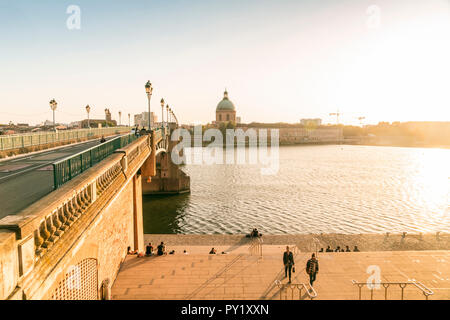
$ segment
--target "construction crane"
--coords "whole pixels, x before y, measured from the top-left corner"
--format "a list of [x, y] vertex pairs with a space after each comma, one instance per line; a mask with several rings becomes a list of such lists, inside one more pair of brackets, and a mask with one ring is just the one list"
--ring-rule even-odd
[[331, 113], [328, 115], [332, 116], [336, 116], [337, 121], [337, 125], [339, 125], [339, 116], [343, 114], [339, 112], [339, 108], [336, 113]]

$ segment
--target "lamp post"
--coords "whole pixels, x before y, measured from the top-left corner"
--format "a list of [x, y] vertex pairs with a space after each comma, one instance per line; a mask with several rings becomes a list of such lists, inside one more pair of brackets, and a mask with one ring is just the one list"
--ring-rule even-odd
[[162, 109], [161, 116], [161, 127], [164, 128], [164, 104], [165, 102], [163, 98], [162, 98], [160, 102], [161, 104], [161, 111]]
[[109, 109], [106, 108], [105, 111], [105, 127], [108, 127], [108, 119]]
[[169, 125], [169, 105], [166, 105], [166, 122], [168, 128]]
[[122, 115], [121, 111], [118, 112], [119, 116], [119, 126], [121, 126], [121, 113]]
[[130, 113], [128, 113], [129, 125], [127, 126], [131, 127], [130, 116], [131, 116]]
[[90, 116], [89, 118], [90, 111], [91, 109], [89, 105], [85, 105], [87, 106], [85, 107], [87, 112], [88, 127], [90, 130]]
[[151, 129], [151, 118], [150, 103], [152, 92], [153, 89], [151, 84], [149, 80], [148, 80], [146, 84], [145, 83], [145, 88], [148, 99], [148, 118], [149, 132]]
[[53, 112], [53, 128], [56, 132], [55, 114], [55, 110], [57, 109], [57, 101], [56, 103], [55, 99], [53, 99], [49, 102], [50, 106], [50, 107]]

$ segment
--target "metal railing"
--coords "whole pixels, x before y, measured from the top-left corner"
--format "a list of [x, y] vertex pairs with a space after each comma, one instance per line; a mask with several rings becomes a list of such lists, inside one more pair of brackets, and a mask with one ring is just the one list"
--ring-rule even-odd
[[253, 238], [249, 247], [249, 249], [250, 255], [254, 256], [252, 255], [258, 256], [262, 258], [263, 254], [263, 242], [262, 238], [258, 237], [257, 238]]
[[359, 282], [352, 280], [352, 284], [358, 286], [359, 290], [359, 300], [362, 300], [362, 287], [367, 286], [370, 291], [370, 300], [373, 300], [374, 294], [374, 290], [377, 286], [381, 286], [384, 288], [384, 292], [385, 300], [388, 300], [388, 289], [392, 286], [398, 286], [401, 290], [401, 300], [404, 300], [404, 290], [408, 285], [413, 286], [421, 291], [427, 301], [429, 296], [434, 294], [434, 292], [421, 283], [414, 280], [406, 282], [379, 282], [375, 283]]
[[[290, 283], [282, 284], [280, 280], [275, 280], [275, 285], [279, 288], [280, 296], [280, 300], [283, 300], [283, 291], [285, 294], [285, 300], [294, 300], [295, 294], [293, 293], [298, 293], [298, 300], [301, 300], [303, 290], [310, 299], [312, 300], [317, 297], [317, 293], [313, 287], [309, 284], [299, 283]], [[288, 290], [290, 290], [290, 297], [289, 299]]]
[[123, 135], [88, 149], [81, 152], [58, 161], [52, 164], [53, 165], [54, 183], [54, 189], [56, 189], [68, 181], [109, 156], [114, 153], [114, 151], [127, 145], [138, 138], [133, 134], [126, 134], [128, 135]]
[[0, 135], [0, 151], [10, 150], [28, 147], [68, 141], [73, 140], [98, 137], [105, 135], [117, 134], [130, 132], [131, 128], [129, 127], [109, 127], [105, 128], [98, 128], [70, 130], [66, 130], [54, 132], [43, 132], [8, 135]]

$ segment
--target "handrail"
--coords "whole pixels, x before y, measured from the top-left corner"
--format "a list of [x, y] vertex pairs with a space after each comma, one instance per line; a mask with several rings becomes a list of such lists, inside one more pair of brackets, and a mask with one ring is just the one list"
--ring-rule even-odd
[[287, 289], [291, 289], [291, 300], [294, 300], [294, 293], [295, 289], [297, 289], [299, 294], [299, 300], [300, 300], [303, 288], [311, 300], [315, 299], [318, 295], [314, 288], [309, 284], [299, 283], [292, 283], [282, 284], [280, 280], [275, 280], [275, 284], [280, 290], [280, 300], [282, 300], [282, 294], [284, 289], [285, 293], [285, 299], [286, 301], [288, 296], [287, 291]]
[[136, 140], [136, 136], [133, 134], [126, 134], [105, 142], [93, 147], [55, 162], [52, 164], [53, 168], [54, 182], [54, 189], [56, 189], [68, 181], [109, 156], [116, 150], [125, 146], [135, 140]]
[[262, 247], [263, 242], [262, 238], [258, 237], [256, 238], [252, 238], [252, 240], [249, 249], [251, 255], [256, 254], [260, 256], [261, 257], [263, 256], [263, 252]]
[[416, 280], [410, 280], [407, 282], [377, 282], [372, 284], [365, 282], [357, 282], [356, 280], [352, 280], [352, 284], [358, 286], [359, 290], [359, 300], [362, 300], [362, 296], [361, 291], [365, 284], [371, 292], [371, 300], [373, 300], [373, 294], [374, 286], [377, 285], [383, 286], [385, 290], [385, 301], [387, 298], [388, 288], [392, 285], [398, 285], [401, 289], [401, 300], [404, 300], [404, 290], [407, 285], [411, 285], [419, 289], [425, 297], [427, 301], [429, 296], [435, 293], [420, 282], [416, 282]]
[[316, 239], [318, 238], [313, 237], [312, 242], [311, 241], [310, 246], [311, 252], [315, 253], [316, 257], [318, 256], [320, 244], [320, 240]]
[[53, 131], [6, 135], [0, 135], [0, 150], [4, 151], [28, 147], [43, 145], [51, 143], [62, 142], [86, 138], [99, 137], [102, 135], [110, 135], [116, 133], [124, 133], [130, 131], [130, 127], [110, 127], [106, 128], [101, 128], [81, 129], [73, 130]]
[[106, 144], [121, 138], [122, 136], [126, 136], [127, 135], [123, 135], [119, 136], [104, 142], [92, 147], [79, 152], [75, 154], [70, 155], [55, 162], [53, 163], [56, 164], [57, 164], [65, 161], [71, 158], [76, 157], [84, 153], [92, 150], [93, 149], [98, 148], [98, 147]]

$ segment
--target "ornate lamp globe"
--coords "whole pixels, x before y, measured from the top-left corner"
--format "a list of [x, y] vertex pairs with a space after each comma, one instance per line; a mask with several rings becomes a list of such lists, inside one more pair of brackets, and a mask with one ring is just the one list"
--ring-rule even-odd
[[152, 89], [153, 89], [150, 81], [148, 80], [146, 84], [145, 85], [145, 89], [147, 94], [151, 94], [152, 93]]
[[51, 108], [53, 111], [56, 110], [57, 106], [57, 101], [56, 103], [55, 99], [52, 99], [49, 103]]

